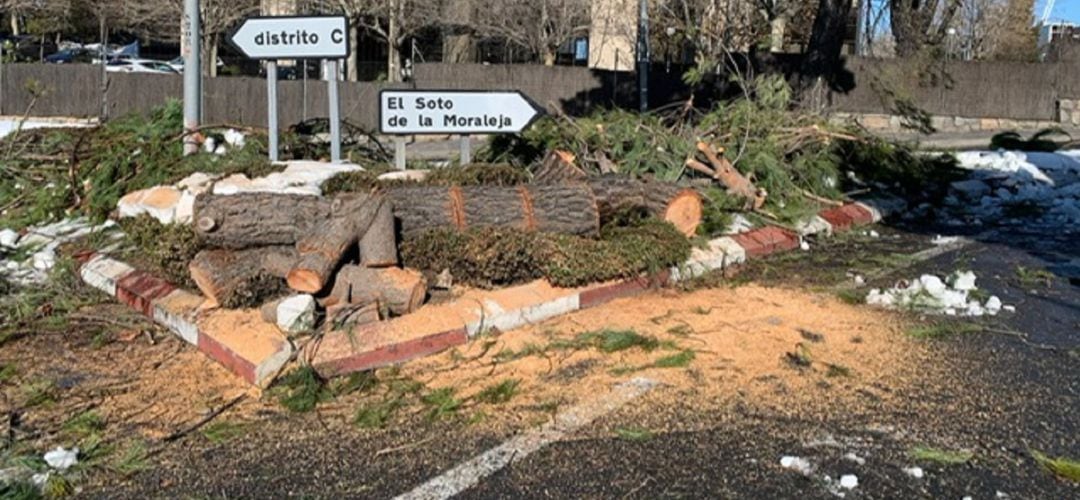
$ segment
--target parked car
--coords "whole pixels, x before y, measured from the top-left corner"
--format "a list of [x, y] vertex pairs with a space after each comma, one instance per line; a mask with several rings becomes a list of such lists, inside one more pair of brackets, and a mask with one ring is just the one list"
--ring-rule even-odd
[[[181, 56], [173, 59], [167, 62], [168, 65], [172, 67], [175, 71], [179, 73], [183, 73], [184, 69], [184, 58]], [[218, 69], [225, 66], [224, 62], [218, 57], [217, 62]]]
[[178, 74], [174, 68], [166, 62], [161, 61], [140, 59], [128, 58], [115, 58], [107, 62], [106, 71], [113, 72], [138, 73]]
[[62, 64], [69, 63], [88, 63], [97, 62], [99, 54], [90, 51], [86, 49], [78, 48], [74, 49], [64, 49], [50, 55], [45, 58], [46, 63]]

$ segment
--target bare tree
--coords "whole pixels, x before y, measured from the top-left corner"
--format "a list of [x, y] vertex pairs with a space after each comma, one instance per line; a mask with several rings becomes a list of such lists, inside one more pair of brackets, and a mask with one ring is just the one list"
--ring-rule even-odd
[[[721, 64], [732, 52], [746, 52], [753, 49], [771, 27], [767, 21], [770, 15], [779, 16], [783, 9], [777, 9], [763, 17], [761, 10], [764, 4], [742, 0], [667, 0], [658, 3], [655, 8], [658, 26], [670, 27], [688, 49], [693, 51], [697, 68], [687, 73], [688, 81], [695, 82]], [[781, 3], [776, 3], [774, 7], [780, 7]]]
[[900, 57], [910, 57], [927, 48], [939, 47], [945, 39], [948, 29], [963, 0], [890, 0], [890, 18], [892, 31], [896, 44], [896, 54]]
[[[164, 41], [181, 41], [181, 24], [183, 9], [183, 0], [121, 0], [119, 8], [119, 20], [122, 26], [135, 32], [146, 38]], [[259, 0], [200, 0], [203, 69], [204, 73], [213, 76], [217, 75], [217, 62], [222, 35], [244, 18], [259, 11]]]
[[583, 33], [588, 29], [589, 11], [589, 3], [585, 0], [479, 0], [476, 17], [478, 29], [482, 34], [494, 38], [501, 39], [525, 49], [533, 54], [546, 65], [554, 65], [558, 49], [578, 34]]

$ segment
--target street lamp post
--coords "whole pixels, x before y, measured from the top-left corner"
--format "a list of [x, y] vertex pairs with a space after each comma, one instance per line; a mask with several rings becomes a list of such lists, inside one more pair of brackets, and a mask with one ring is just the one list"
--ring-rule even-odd
[[199, 0], [185, 0], [184, 6], [183, 29], [187, 42], [182, 55], [184, 60], [184, 87], [183, 91], [184, 107], [184, 156], [191, 155], [197, 153], [199, 146], [196, 134], [199, 127], [201, 102], [201, 34]]

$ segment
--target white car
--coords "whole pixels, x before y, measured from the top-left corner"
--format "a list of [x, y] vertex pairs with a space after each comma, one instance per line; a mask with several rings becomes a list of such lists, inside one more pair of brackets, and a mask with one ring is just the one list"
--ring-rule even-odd
[[110, 60], [107, 64], [106, 71], [112, 72], [135, 73], [179, 74], [176, 70], [166, 62], [161, 61], [141, 59], [122, 58]]
[[[184, 58], [181, 56], [173, 59], [167, 62], [168, 65], [174, 69], [177, 73], [183, 73], [184, 69]], [[225, 66], [224, 62], [219, 58], [215, 61], [219, 69]]]

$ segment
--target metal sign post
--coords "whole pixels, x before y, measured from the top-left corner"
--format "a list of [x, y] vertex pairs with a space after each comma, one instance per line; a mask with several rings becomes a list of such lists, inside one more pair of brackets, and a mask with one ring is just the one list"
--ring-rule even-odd
[[471, 150], [471, 140], [469, 135], [462, 135], [460, 138], [460, 143], [459, 162], [462, 166], [467, 165], [472, 163]]
[[255, 17], [247, 19], [230, 34], [229, 40], [237, 49], [249, 58], [269, 61], [267, 66], [268, 92], [268, 124], [271, 161], [277, 161], [279, 152], [277, 105], [277, 60], [284, 59], [306, 60], [311, 59], [327, 59], [328, 96], [330, 101], [329, 116], [331, 135], [331, 160], [336, 163], [341, 161], [340, 112], [338, 85], [338, 60], [347, 58], [350, 54], [348, 39], [349, 27], [347, 18], [343, 16], [275, 16], [271, 17]]
[[278, 67], [276, 61], [272, 60], [267, 63], [266, 69], [267, 75], [267, 86], [268, 104], [269, 158], [271, 162], [275, 162], [279, 161], [279, 139], [278, 112], [277, 105], [278, 97], [277, 93], [278, 85]]
[[341, 142], [340, 119], [339, 84], [339, 66], [337, 60], [330, 60], [327, 65], [329, 113], [329, 123], [331, 139], [331, 159], [332, 163], [341, 163]]

